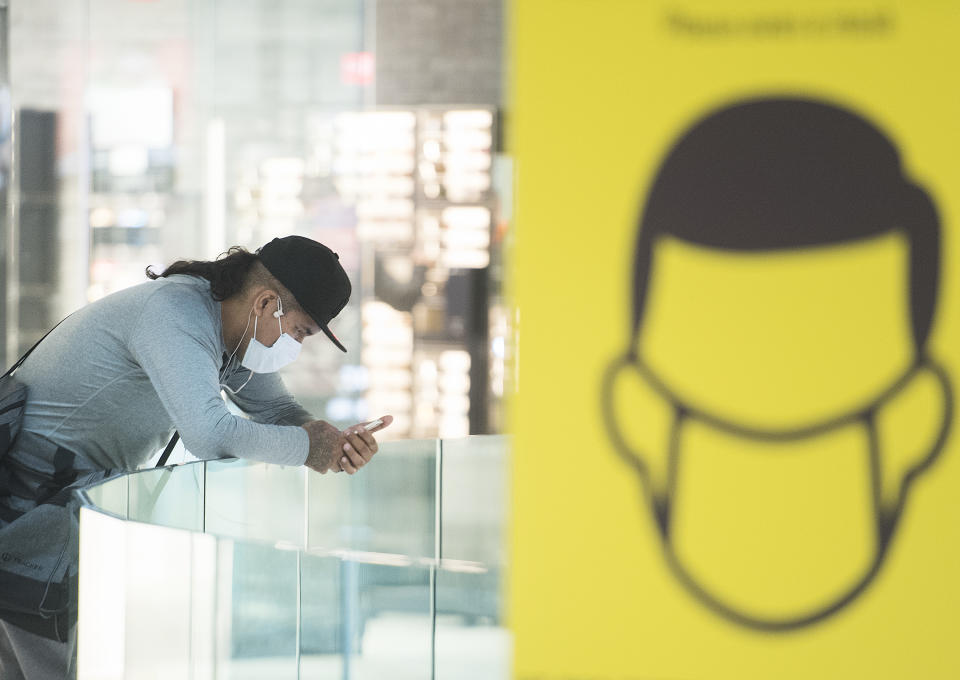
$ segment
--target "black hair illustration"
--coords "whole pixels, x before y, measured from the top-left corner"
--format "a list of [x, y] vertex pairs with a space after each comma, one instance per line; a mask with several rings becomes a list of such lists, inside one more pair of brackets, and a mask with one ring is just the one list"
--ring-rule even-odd
[[927, 192], [903, 177], [899, 154], [887, 137], [863, 118], [843, 108], [811, 99], [756, 99], [726, 107], [700, 120], [672, 147], [649, 192], [641, 221], [634, 259], [633, 324], [634, 336], [643, 321], [652, 246], [659, 235], [670, 235], [694, 244], [737, 251], [794, 249], [852, 241], [897, 229], [905, 230], [910, 242], [912, 324], [916, 349], [924, 347], [932, 323], [939, 277], [939, 219]]
[[[783, 97], [744, 100], [708, 113], [685, 132], [666, 155], [645, 198], [634, 255], [630, 336], [626, 352], [613, 360], [604, 377], [602, 391], [604, 418], [616, 449], [640, 476], [664, 543], [666, 559], [677, 578], [706, 606], [737, 624], [769, 632], [793, 630], [821, 621], [841, 610], [860, 595], [880, 570], [913, 481], [937, 459], [948, 437], [953, 412], [952, 389], [947, 373], [926, 351], [936, 309], [940, 274], [940, 220], [933, 201], [923, 188], [906, 177], [897, 148], [885, 134], [861, 116], [841, 106], [809, 98]], [[638, 340], [643, 324], [652, 260], [657, 242], [663, 235], [712, 249], [745, 252], [800, 250], [854, 242], [900, 230], [909, 244], [909, 303], [914, 353], [911, 371], [925, 370], [934, 376], [942, 393], [945, 412], [941, 427], [923, 459], [903, 473], [894, 507], [882, 507], [879, 482], [881, 455], [875, 424], [878, 409], [906, 387], [910, 372], [868, 403], [819, 423], [781, 431], [759, 430], [699, 411], [681, 401], [637, 355]], [[797, 440], [862, 420], [868, 427], [878, 549], [868, 569], [835, 598], [811, 609], [778, 617], [762, 617], [737, 609], [707, 591], [685, 568], [671, 546], [671, 497], [675, 489], [680, 430], [687, 418], [695, 418], [736, 436], [771, 442]], [[667, 490], [658, 492], [652, 487], [647, 464], [625, 443], [613, 413], [613, 380], [625, 366], [637, 370], [674, 411], [668, 454]]]

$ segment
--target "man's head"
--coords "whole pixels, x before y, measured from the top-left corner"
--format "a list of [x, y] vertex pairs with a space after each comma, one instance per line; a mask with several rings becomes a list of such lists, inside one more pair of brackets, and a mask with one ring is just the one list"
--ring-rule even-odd
[[298, 302], [293, 294], [259, 261], [253, 261], [249, 268], [241, 288], [228, 304], [231, 329], [243, 328], [245, 333], [240, 342], [239, 352], [244, 352], [253, 332], [247, 338], [246, 330], [254, 330], [250, 324], [253, 315], [258, 319], [256, 337], [264, 346], [271, 347], [284, 331], [301, 344], [305, 338], [322, 332], [320, 327]]
[[292, 309], [301, 310], [341, 351], [348, 351], [329, 329], [328, 323], [339, 314], [349, 300], [352, 288], [348, 277], [339, 261], [339, 256], [324, 245], [299, 235], [273, 239], [258, 251], [259, 263], [292, 297]]
[[158, 275], [148, 267], [146, 273], [149, 278], [154, 279], [176, 275], [196, 276], [209, 280], [212, 298], [224, 303], [224, 332], [230, 346], [237, 345], [233, 335], [243, 335], [242, 343], [247, 343], [246, 333], [252, 313], [281, 320], [279, 324], [258, 325], [259, 342], [269, 347], [280, 335], [281, 326], [299, 341], [305, 336], [322, 331], [342, 352], [347, 350], [328, 327], [329, 322], [337, 316], [349, 300], [352, 288], [337, 254], [322, 244], [304, 237], [289, 236], [274, 239], [254, 253], [238, 246], [232, 247], [214, 261], [184, 260], [174, 262]]

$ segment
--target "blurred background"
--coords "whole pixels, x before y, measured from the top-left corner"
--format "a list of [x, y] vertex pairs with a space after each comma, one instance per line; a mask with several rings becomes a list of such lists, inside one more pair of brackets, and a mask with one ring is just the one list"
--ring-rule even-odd
[[508, 316], [503, 302], [501, 254], [509, 233], [512, 163], [501, 151], [503, 12], [499, 0], [0, 0], [0, 318], [4, 327], [3, 364], [9, 364], [63, 316], [92, 300], [144, 280], [147, 265], [159, 270], [176, 259], [212, 259], [233, 244], [255, 249], [276, 236], [301, 233], [337, 249], [354, 285], [354, 297], [332, 327], [351, 351], [344, 356], [327, 343], [307, 343], [295, 370], [284, 375], [289, 387], [316, 416], [344, 425], [389, 411], [397, 417], [390, 437], [451, 437], [501, 431]]

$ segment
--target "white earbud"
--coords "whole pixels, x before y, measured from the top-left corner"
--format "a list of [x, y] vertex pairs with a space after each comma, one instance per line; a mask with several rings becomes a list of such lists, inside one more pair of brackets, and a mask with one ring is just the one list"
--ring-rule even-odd
[[274, 317], [279, 319], [280, 317], [284, 315], [284, 313], [278, 310], [272, 313]]
[[284, 313], [282, 307], [282, 299], [278, 297], [278, 308], [273, 314], [274, 318], [278, 319], [285, 314]]

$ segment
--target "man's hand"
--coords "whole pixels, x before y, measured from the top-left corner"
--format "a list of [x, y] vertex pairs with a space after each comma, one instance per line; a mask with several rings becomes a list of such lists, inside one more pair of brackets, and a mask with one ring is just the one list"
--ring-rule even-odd
[[349, 474], [353, 474], [370, 461], [378, 449], [378, 445], [372, 434], [384, 428], [393, 423], [393, 417], [389, 415], [380, 417], [381, 423], [367, 430], [367, 423], [361, 423], [347, 428], [343, 433], [346, 440], [341, 447], [343, 454], [339, 461], [340, 468]]
[[370, 461], [379, 448], [373, 434], [393, 422], [393, 416], [386, 415], [381, 418], [382, 424], [368, 431], [363, 423], [351, 427], [342, 432], [332, 425], [322, 420], [311, 421], [301, 426], [307, 431], [310, 438], [310, 449], [304, 465], [322, 474], [331, 470], [335, 472], [345, 471], [349, 474], [353, 474]]

